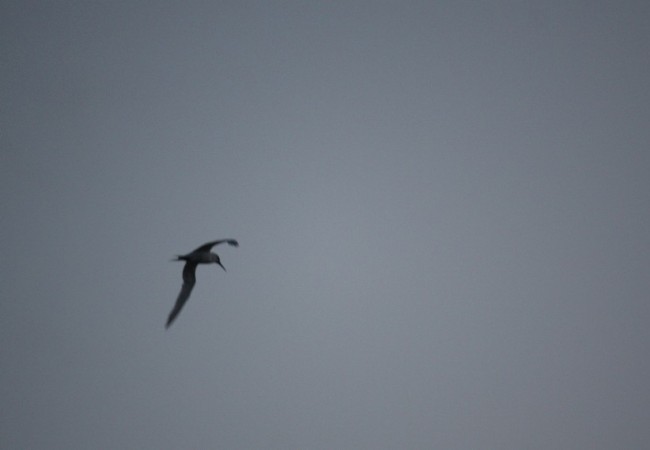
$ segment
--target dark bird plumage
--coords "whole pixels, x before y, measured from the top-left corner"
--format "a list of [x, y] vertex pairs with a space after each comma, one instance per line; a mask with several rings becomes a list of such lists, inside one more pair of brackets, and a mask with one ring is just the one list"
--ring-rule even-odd
[[231, 246], [238, 247], [239, 245], [235, 239], [224, 239], [206, 243], [186, 255], [178, 255], [174, 261], [185, 261], [185, 265], [183, 269], [183, 284], [174, 306], [169, 315], [166, 324], [167, 329], [178, 315], [188, 299], [195, 284], [196, 280], [195, 272], [198, 264], [206, 264], [215, 263], [222, 267], [225, 272], [226, 269], [221, 263], [219, 256], [215, 253], [211, 252], [212, 247], [225, 242]]

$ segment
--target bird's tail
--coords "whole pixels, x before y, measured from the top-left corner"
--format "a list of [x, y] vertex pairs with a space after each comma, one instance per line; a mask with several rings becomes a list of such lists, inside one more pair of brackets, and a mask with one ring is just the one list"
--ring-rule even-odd
[[186, 257], [185, 257], [181, 255], [177, 255], [172, 259], [170, 260], [173, 261], [179, 261], [186, 260]]

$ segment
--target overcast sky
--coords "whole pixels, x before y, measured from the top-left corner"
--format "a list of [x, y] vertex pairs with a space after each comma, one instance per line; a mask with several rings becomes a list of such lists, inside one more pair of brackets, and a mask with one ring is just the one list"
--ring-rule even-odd
[[[568, 449], [642, 449], [650, 440], [650, 233], [650, 3], [643, 1], [445, 1], [4, 2], [0, 10], [1, 66], [1, 148], [0, 447], [4, 449]], [[181, 285], [181, 265], [170, 258], [218, 238], [237, 238], [241, 247], [216, 246], [228, 273], [214, 265], [199, 267], [193, 295], [169, 331], [163, 326]]]

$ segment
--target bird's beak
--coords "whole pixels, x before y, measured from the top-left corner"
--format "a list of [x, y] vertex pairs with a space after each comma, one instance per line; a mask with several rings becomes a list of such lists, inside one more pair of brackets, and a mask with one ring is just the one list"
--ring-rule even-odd
[[224, 271], [226, 271], [226, 269], [220, 262], [216, 263], [221, 266]]

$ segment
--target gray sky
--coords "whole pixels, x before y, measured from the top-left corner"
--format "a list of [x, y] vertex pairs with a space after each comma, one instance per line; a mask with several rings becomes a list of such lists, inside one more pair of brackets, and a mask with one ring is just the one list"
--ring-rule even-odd
[[[650, 214], [650, 3], [638, 1], [459, 2], [449, 1], [297, 2], [4, 2], [0, 11], [1, 63], [1, 298], [0, 447], [4, 449], [206, 449], [640, 449], [650, 440], [650, 328]], [[168, 332], [163, 325], [181, 285], [181, 265], [168, 260], [214, 238], [238, 238], [241, 248], [217, 247], [228, 273], [215, 266], [200, 267], [193, 296]]]

